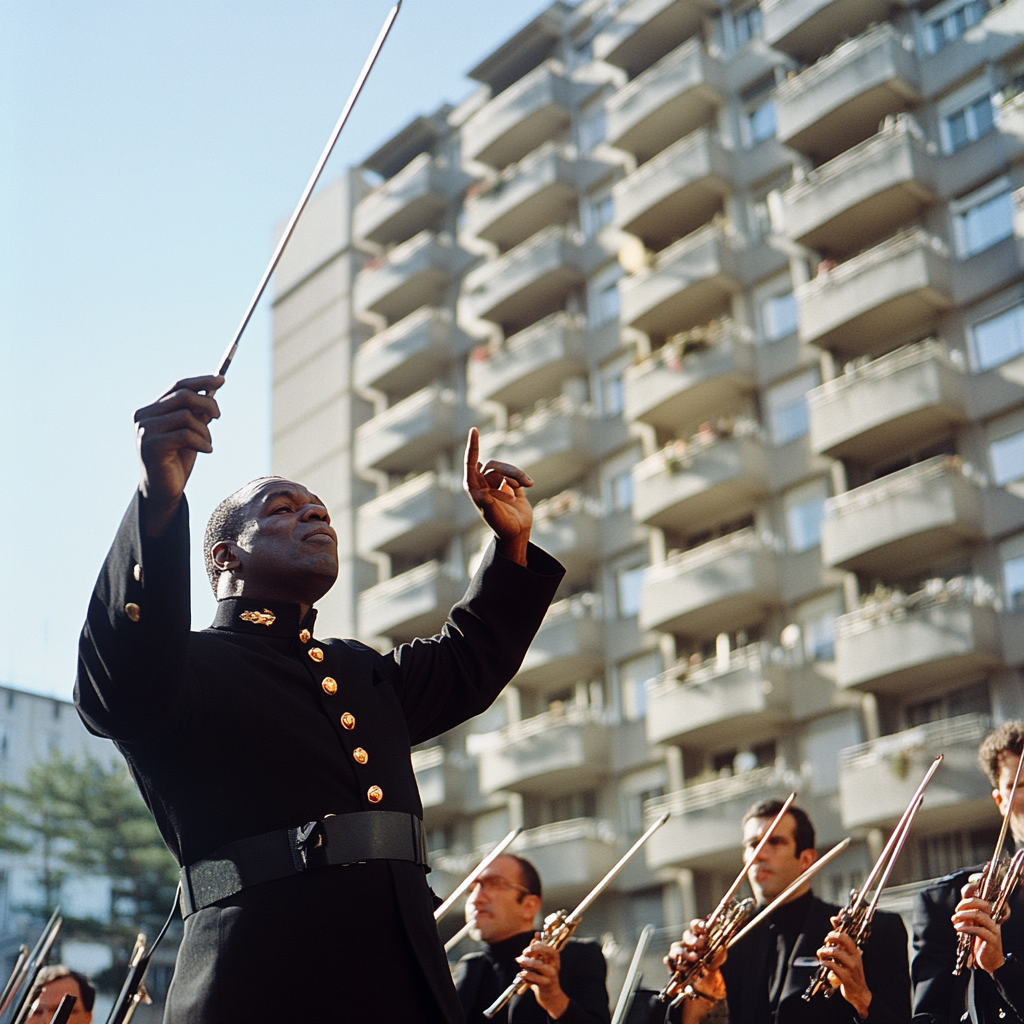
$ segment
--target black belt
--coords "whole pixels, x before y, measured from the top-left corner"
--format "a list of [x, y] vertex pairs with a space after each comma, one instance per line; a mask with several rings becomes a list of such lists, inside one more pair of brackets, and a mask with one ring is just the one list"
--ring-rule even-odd
[[227, 844], [207, 857], [181, 868], [182, 894], [181, 901], [183, 917], [255, 885], [322, 867], [383, 859], [410, 861], [428, 869], [425, 840], [421, 820], [413, 814], [380, 810], [333, 815], [297, 828], [282, 829]]

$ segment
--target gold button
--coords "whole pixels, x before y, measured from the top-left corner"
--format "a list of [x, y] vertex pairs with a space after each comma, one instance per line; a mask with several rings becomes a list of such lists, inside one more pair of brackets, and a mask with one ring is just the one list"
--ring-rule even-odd
[[311, 636], [310, 632], [306, 629], [300, 630], [299, 637], [300, 641], [304, 643], [308, 642]]
[[321, 681], [322, 689], [329, 695], [334, 695], [337, 691], [337, 682], [331, 677], [326, 677]]
[[141, 610], [138, 604], [130, 602], [125, 605], [125, 613], [132, 622], [139, 622], [141, 615]]
[[133, 576], [136, 582], [141, 581], [142, 570], [140, 564], [135, 564], [133, 570]]
[[372, 803], [379, 803], [383, 798], [383, 790], [378, 786], [374, 785], [369, 788], [367, 792], [367, 798]]
[[356, 762], [361, 765], [365, 765], [369, 759], [368, 753], [362, 747], [358, 747], [353, 750], [353, 757]]
[[319, 663], [323, 661], [324, 655], [322, 649], [314, 647], [309, 649], [307, 653], [313, 661]]
[[353, 730], [355, 727], [355, 716], [348, 712], [346, 712], [341, 715], [340, 720], [341, 725], [347, 730]]

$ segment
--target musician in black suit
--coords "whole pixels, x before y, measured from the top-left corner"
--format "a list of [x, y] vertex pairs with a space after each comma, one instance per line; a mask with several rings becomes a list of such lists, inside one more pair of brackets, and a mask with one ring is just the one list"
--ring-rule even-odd
[[560, 951], [543, 942], [533, 928], [541, 906], [541, 881], [533, 865], [526, 859], [506, 854], [495, 859], [475, 881], [465, 908], [471, 936], [484, 944], [482, 950], [463, 957], [456, 966], [453, 978], [468, 1024], [485, 1024], [484, 1012], [521, 973], [531, 989], [515, 997], [492, 1019], [500, 1024], [544, 1024], [555, 1019], [562, 1024], [608, 1024], [610, 1019], [606, 981], [606, 965], [599, 945], [592, 941], [570, 940]]
[[[1018, 888], [1009, 901], [1010, 918], [1000, 924], [991, 919], [991, 903], [977, 898], [977, 886], [984, 864], [943, 877], [920, 894], [914, 907], [914, 955], [912, 963], [915, 1024], [951, 1024], [967, 1018], [976, 1024], [1019, 1024], [1024, 1020], [1024, 897]], [[1024, 790], [1020, 786], [1011, 809], [1009, 797], [1024, 745], [1024, 722], [1010, 721], [991, 732], [979, 749], [979, 764], [991, 782], [993, 799], [1002, 817], [1010, 814], [1010, 832], [1019, 844], [1024, 836]], [[974, 966], [954, 977], [959, 933], [974, 935]]]
[[441, 633], [383, 655], [355, 641], [316, 637], [314, 604], [334, 583], [338, 570], [337, 538], [324, 504], [301, 484], [273, 476], [254, 481], [219, 505], [207, 529], [204, 551], [219, 607], [212, 628], [190, 632], [188, 508], [183, 492], [198, 452], [212, 450], [209, 423], [220, 414], [211, 392], [224, 382], [218, 376], [183, 380], [156, 402], [136, 412], [142, 478], [97, 581], [81, 640], [75, 701], [89, 730], [112, 739], [123, 753], [169, 847], [182, 866], [184, 931], [164, 1024], [276, 1024], [299, 1017], [317, 1020], [459, 1022], [462, 1015], [432, 914], [419, 797], [409, 749], [485, 710], [518, 669], [563, 574], [560, 564], [529, 543], [531, 512], [523, 491], [532, 481], [514, 466], [477, 462], [478, 436], [471, 430], [466, 455], [465, 489], [496, 536], [465, 596], [453, 609]]
[[[815, 897], [808, 883], [717, 961], [693, 986], [698, 998], [683, 1003], [682, 1024], [697, 1024], [724, 1001], [732, 1024], [846, 1024], [866, 1021], [876, 1024], [906, 1024], [910, 1019], [910, 992], [906, 930], [898, 915], [876, 912], [867, 944], [862, 952], [849, 936], [834, 930], [839, 909]], [[743, 847], [750, 865], [748, 879], [759, 907], [770, 903], [816, 860], [813, 826], [805, 812], [793, 805], [755, 860], [750, 857], [783, 805], [773, 799], [753, 806], [743, 819]], [[677, 956], [695, 960], [707, 934], [704, 921], [693, 921], [680, 942], [673, 945], [666, 963], [673, 964]], [[801, 996], [821, 963], [828, 964], [840, 985], [830, 1000], [819, 994], [805, 1002]]]

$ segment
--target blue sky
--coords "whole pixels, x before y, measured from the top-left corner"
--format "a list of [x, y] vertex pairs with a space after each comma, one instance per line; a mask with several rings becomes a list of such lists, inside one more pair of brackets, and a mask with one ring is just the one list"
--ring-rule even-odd
[[[0, 683], [70, 698], [78, 634], [96, 573], [137, 480], [131, 414], [182, 376], [213, 371], [269, 259], [273, 227], [292, 211], [391, 4], [386, 0], [289, 3], [7, 0], [0, 8], [0, 464], [6, 513], [0, 548]], [[503, 39], [548, 5], [534, 0], [406, 0], [391, 36], [325, 171], [324, 182], [367, 154], [413, 116], [466, 96], [473, 86], [463, 74]], [[252, 321], [223, 392], [213, 455], [201, 459], [190, 485], [194, 535], [219, 497], [269, 468], [269, 307], [266, 298]], [[194, 622], [201, 627], [211, 619], [214, 601], [194, 568]]]

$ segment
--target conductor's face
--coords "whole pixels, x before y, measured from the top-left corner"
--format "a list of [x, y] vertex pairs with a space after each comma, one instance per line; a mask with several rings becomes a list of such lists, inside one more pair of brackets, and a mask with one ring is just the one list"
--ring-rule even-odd
[[289, 600], [311, 604], [325, 593], [336, 580], [338, 572], [337, 534], [330, 524], [330, 516], [322, 501], [301, 484], [282, 478], [274, 477], [253, 482], [242, 493], [248, 520], [236, 541], [216, 544], [211, 553], [218, 564], [229, 569], [236, 579], [244, 582], [243, 593], [270, 599]]
[[[815, 850], [809, 848], [797, 854], [795, 834], [796, 824], [795, 819], [787, 813], [755, 859], [754, 850], [772, 823], [773, 818], [751, 818], [744, 824], [743, 835], [744, 861], [749, 864], [748, 877], [758, 904], [765, 904], [778, 896], [810, 866], [816, 858]], [[806, 890], [806, 885], [791, 898], [796, 898]]]

